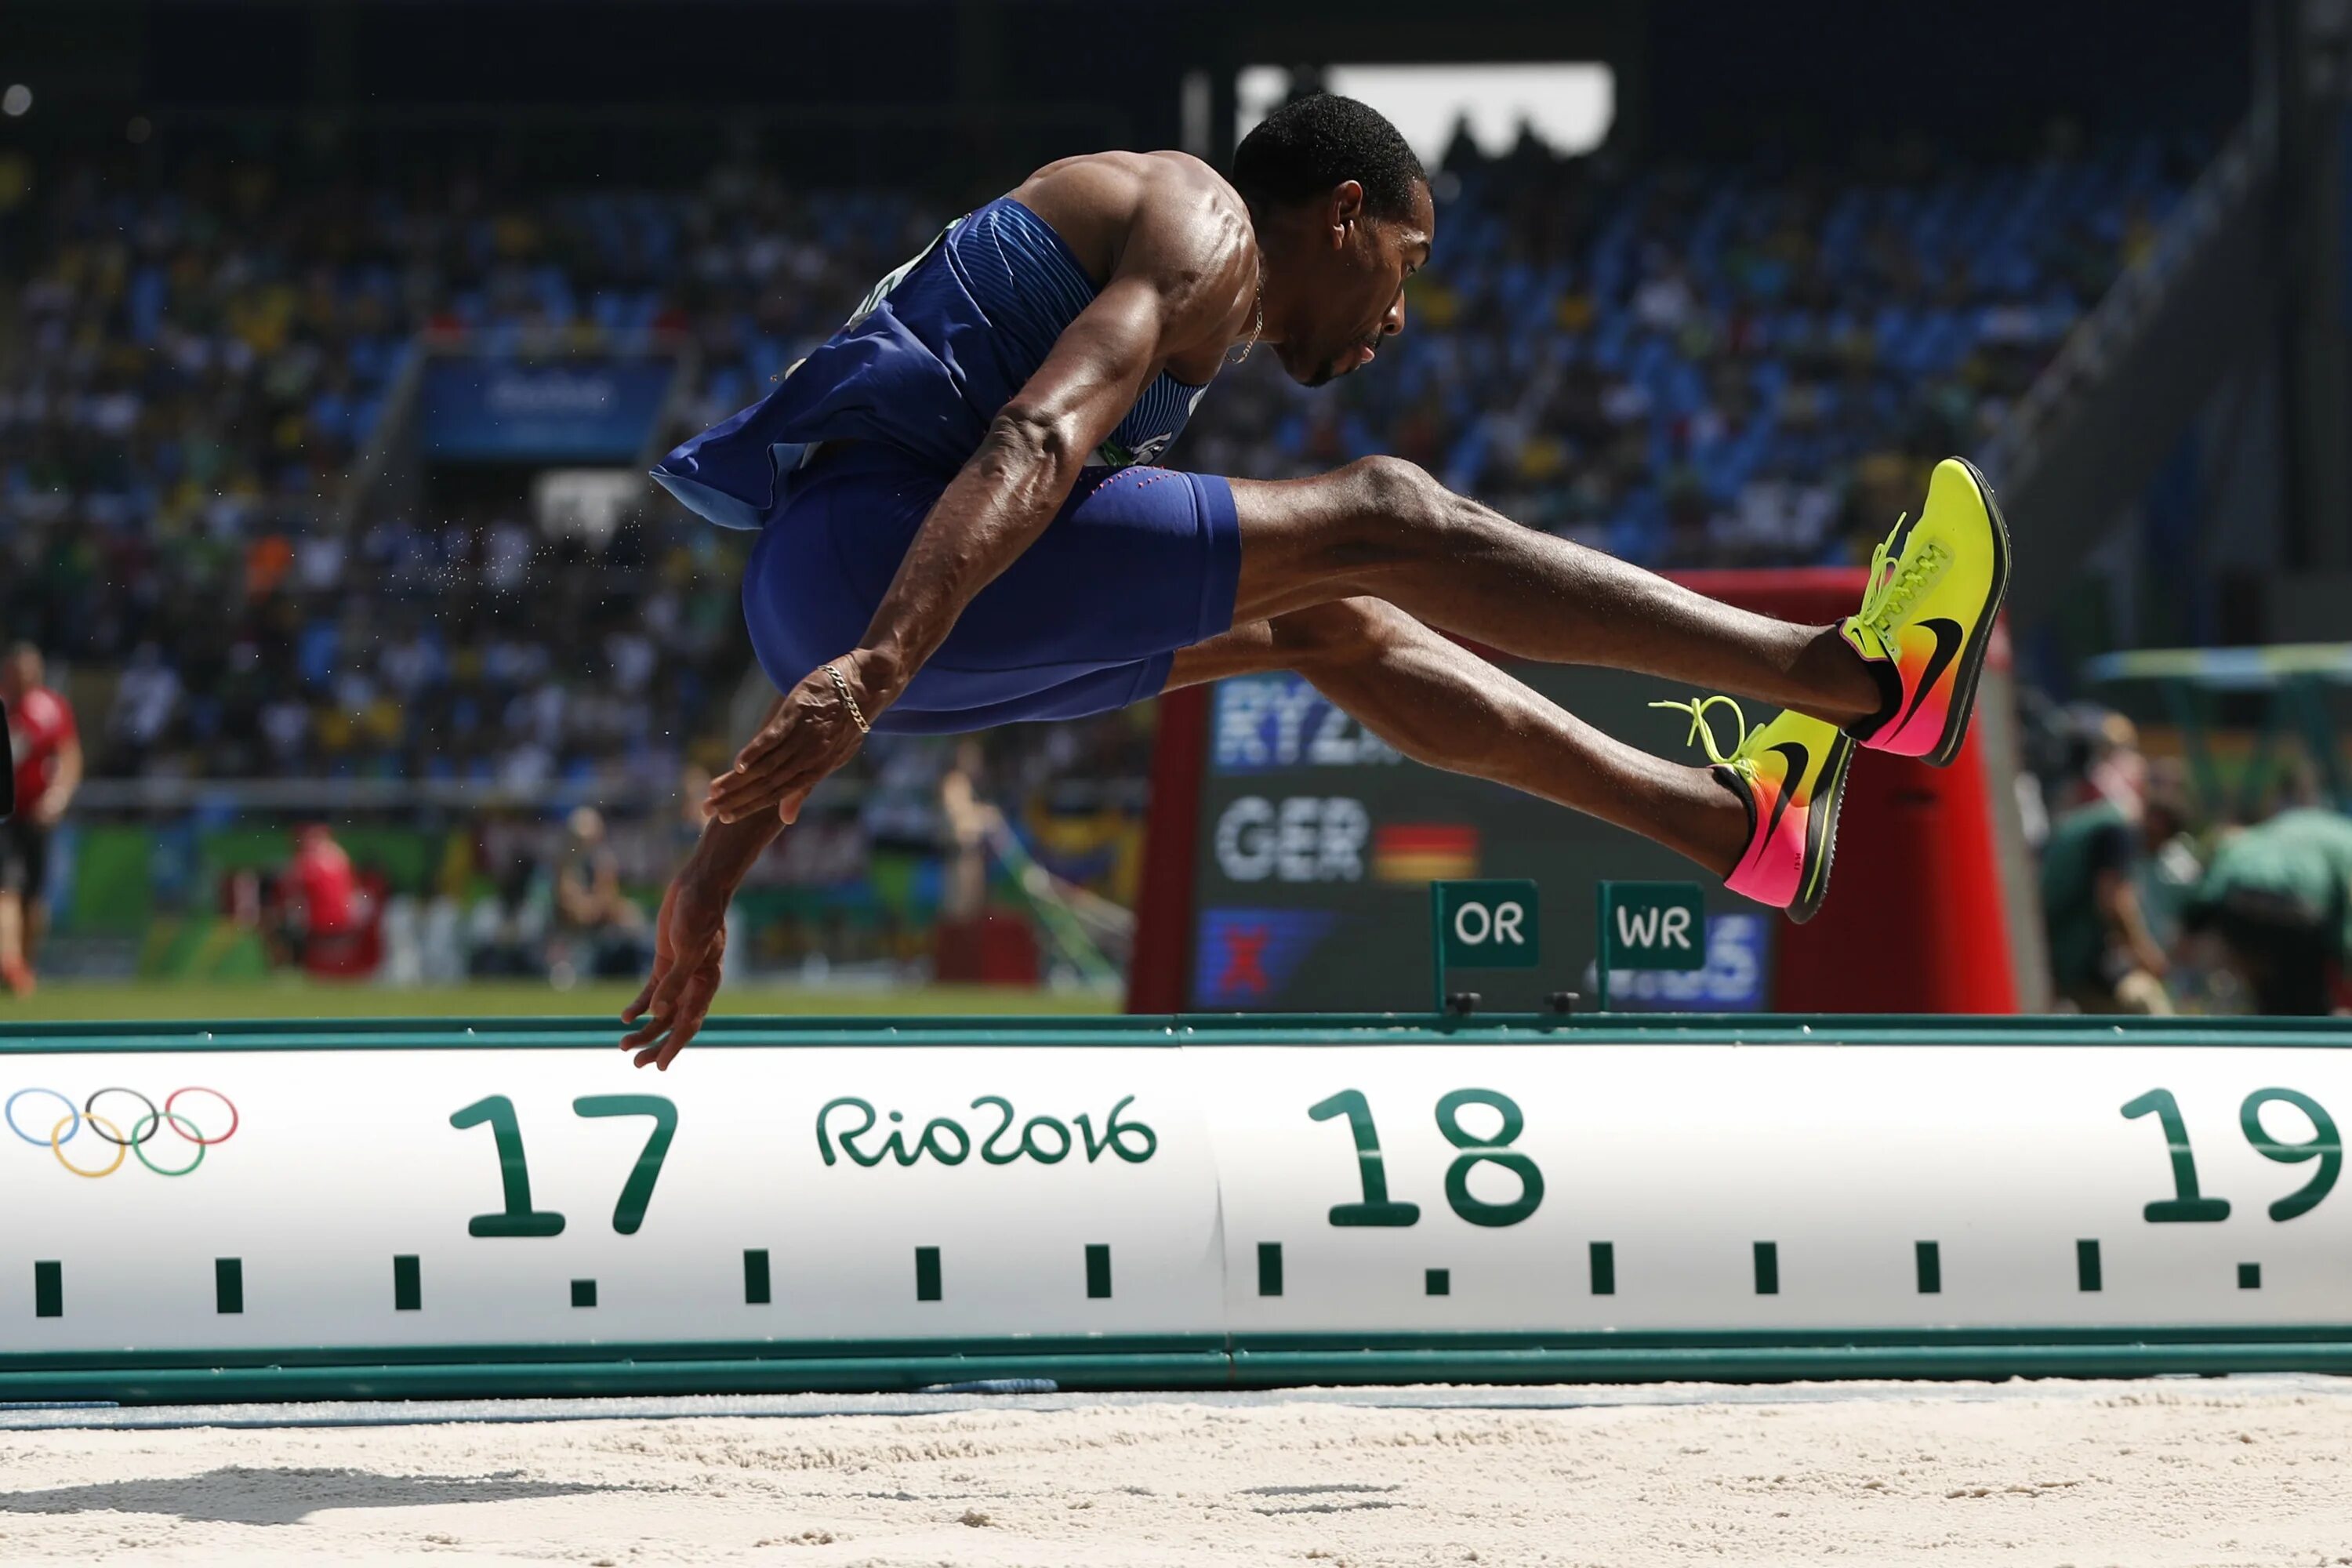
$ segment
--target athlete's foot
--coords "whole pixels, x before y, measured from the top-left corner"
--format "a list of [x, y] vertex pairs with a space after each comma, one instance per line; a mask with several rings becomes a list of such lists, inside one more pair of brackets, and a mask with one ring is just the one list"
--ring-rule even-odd
[[[1832, 724], [1790, 710], [1751, 731], [1736, 700], [1717, 695], [1687, 702], [1658, 702], [1651, 705], [1687, 713], [1692, 718], [1691, 741], [1702, 744], [1718, 779], [1743, 804], [1748, 820], [1746, 847], [1725, 878], [1727, 888], [1759, 902], [1784, 910], [1794, 922], [1811, 919], [1825, 895], [1834, 849], [1835, 826], [1853, 741]], [[1730, 752], [1721, 752], [1706, 720], [1706, 710], [1718, 703], [1729, 707], [1741, 733]]]
[[1925, 507], [1916, 521], [1899, 524], [1874, 552], [1864, 605], [1838, 629], [1879, 682], [1883, 704], [1875, 714], [1845, 726], [1847, 733], [1866, 747], [1948, 765], [1957, 758], [1965, 739], [1983, 662], [2008, 581], [2011, 558], [2006, 530], [1989, 484], [1972, 465], [1956, 457], [1936, 466]]
[[0, 984], [14, 995], [21, 998], [30, 996], [36, 989], [37, 983], [31, 968], [21, 960], [0, 961]]

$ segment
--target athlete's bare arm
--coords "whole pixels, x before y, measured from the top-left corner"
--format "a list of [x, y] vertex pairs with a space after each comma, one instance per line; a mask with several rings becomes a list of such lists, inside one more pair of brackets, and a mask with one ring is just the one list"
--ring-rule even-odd
[[[1228, 345], [1249, 331], [1257, 289], [1257, 257], [1246, 210], [1232, 189], [1204, 163], [1180, 154], [1108, 154], [1066, 160], [1041, 170], [1015, 192], [1107, 279], [1095, 300], [1066, 327], [1039, 369], [992, 422], [977, 451], [950, 483], [911, 542], [859, 646], [832, 661], [868, 723], [898, 697], [947, 637], [965, 606], [1038, 537], [1067, 499], [1084, 465], [1159, 374], [1171, 368], [1185, 381], [1208, 381]], [[856, 752], [861, 734], [830, 674], [820, 668], [795, 686], [712, 792], [711, 805], [723, 823], [768, 813], [790, 822], [812, 788]]]
[[[1257, 309], [1258, 256], [1245, 205], [1207, 164], [1180, 154], [1109, 153], [1062, 161], [1039, 171], [1013, 193], [1067, 241], [1092, 275], [1107, 279], [1096, 300], [1066, 330], [1039, 370], [995, 419], [980, 448], [947, 489], [918, 533], [859, 646], [835, 661], [868, 722], [896, 699], [947, 637], [964, 607], [1043, 531], [1067, 498], [1087, 457], [1106, 439], [1150, 381], [1164, 370], [1192, 384], [1212, 379], [1230, 344], [1249, 331]], [[814, 785], [854, 754], [861, 736], [828, 676], [819, 669], [781, 696], [758, 734], [711, 793], [712, 820], [667, 892], [656, 921], [654, 973], [623, 1016], [636, 1026], [622, 1042], [639, 1066], [666, 1067], [698, 1031], [719, 985], [726, 908], [741, 879]]]

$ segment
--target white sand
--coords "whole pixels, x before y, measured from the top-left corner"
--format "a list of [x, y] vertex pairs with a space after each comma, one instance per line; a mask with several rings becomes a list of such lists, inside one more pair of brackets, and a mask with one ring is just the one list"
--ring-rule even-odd
[[2195, 1382], [1896, 1388], [1853, 1400], [1538, 1409], [1381, 1408], [1285, 1401], [1255, 1406], [1173, 1402], [1055, 1409], [993, 1405], [941, 1415], [460, 1424], [368, 1428], [0, 1432], [0, 1562], [141, 1563], [733, 1563], [927, 1565], [1479, 1564], [2011, 1564], [2075, 1568], [2352, 1564], [2352, 1384], [2312, 1379], [2270, 1385]]

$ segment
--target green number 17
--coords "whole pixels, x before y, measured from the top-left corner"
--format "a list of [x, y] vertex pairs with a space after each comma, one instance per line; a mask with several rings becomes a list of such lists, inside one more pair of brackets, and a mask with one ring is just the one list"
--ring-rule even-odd
[[[468, 1222], [468, 1234], [478, 1237], [551, 1237], [562, 1233], [566, 1223], [563, 1214], [533, 1209], [527, 1162], [513, 1101], [504, 1095], [491, 1095], [451, 1114], [451, 1126], [461, 1129], [489, 1123], [500, 1165], [503, 1206], [500, 1212], [474, 1215]], [[655, 1124], [622, 1190], [612, 1219], [615, 1231], [634, 1235], [640, 1227], [676, 1130], [677, 1117], [674, 1101], [650, 1095], [582, 1096], [573, 1102], [574, 1114], [586, 1119], [639, 1115], [650, 1117]]]

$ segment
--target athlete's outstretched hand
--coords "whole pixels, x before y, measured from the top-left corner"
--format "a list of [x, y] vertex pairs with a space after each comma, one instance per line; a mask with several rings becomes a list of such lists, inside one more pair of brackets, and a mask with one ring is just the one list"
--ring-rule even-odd
[[652, 975], [633, 1003], [621, 1015], [623, 1022], [640, 1025], [620, 1042], [622, 1050], [635, 1050], [635, 1066], [667, 1069], [674, 1057], [695, 1037], [705, 1020], [720, 983], [727, 896], [713, 896], [691, 865], [677, 875], [667, 891], [656, 923], [656, 955]]
[[870, 722], [881, 710], [865, 673], [866, 657], [854, 652], [832, 662], [851, 694], [847, 701], [824, 666], [812, 672], [784, 694], [760, 731], [742, 748], [733, 768], [714, 781], [707, 803], [711, 814], [723, 823], [734, 823], [772, 811], [783, 825], [793, 822], [812, 789], [854, 756], [865, 736], [849, 703]]

